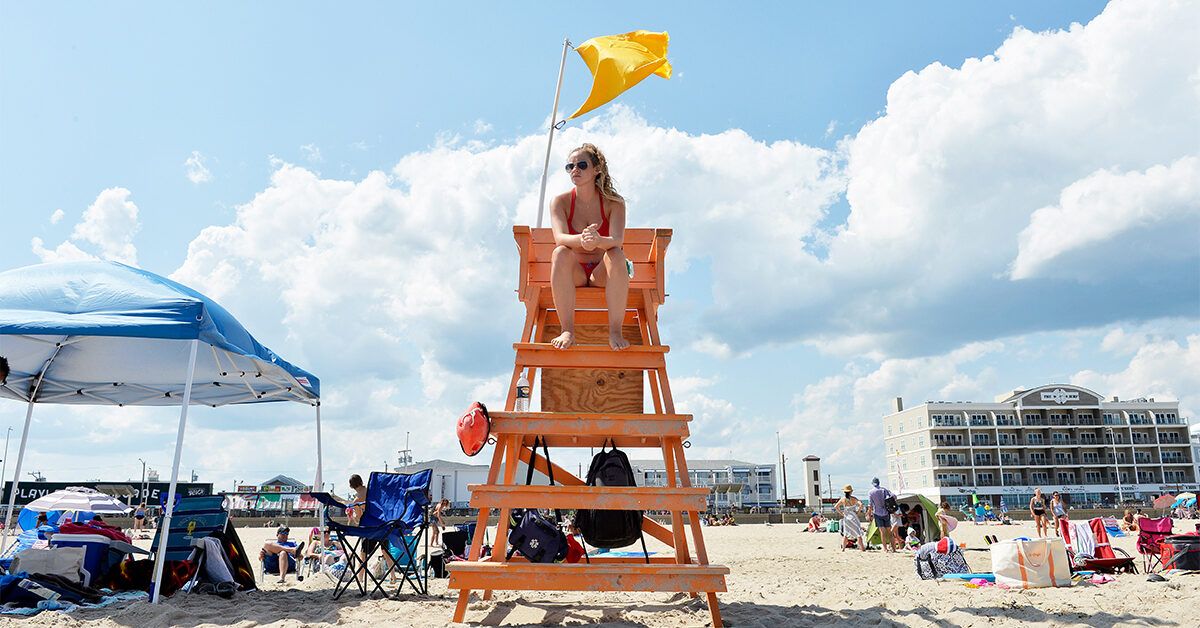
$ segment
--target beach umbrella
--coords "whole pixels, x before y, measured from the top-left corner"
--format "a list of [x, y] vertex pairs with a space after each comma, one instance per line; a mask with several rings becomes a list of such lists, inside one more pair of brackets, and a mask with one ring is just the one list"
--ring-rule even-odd
[[1175, 496], [1172, 506], [1176, 506], [1185, 505], [1188, 500], [1192, 500], [1196, 498], [1196, 494], [1189, 492], [1184, 492], [1186, 493], [1181, 493]]
[[[314, 375], [286, 361], [258, 341], [223, 307], [195, 290], [154, 273], [114, 262], [79, 261], [42, 264], [0, 272], [0, 355], [6, 356], [12, 373], [0, 385], [0, 399], [13, 399], [27, 404], [4, 521], [12, 518], [34, 409], [39, 403], [124, 406], [176, 406], [180, 411], [169, 486], [160, 530], [171, 528], [189, 405], [214, 406], [290, 401], [310, 405], [316, 408], [316, 486], [322, 486], [321, 414], [319, 381]], [[156, 560], [152, 603], [159, 601], [167, 543], [161, 543]], [[0, 536], [0, 548], [7, 547], [8, 528]]]
[[1152, 504], [1153, 508], [1159, 509], [1170, 508], [1177, 498], [1173, 495], [1165, 494], [1155, 499]]
[[69, 487], [48, 494], [26, 505], [29, 510], [36, 511], [82, 511], [106, 514], [123, 514], [132, 509], [113, 497], [90, 488], [82, 487]]

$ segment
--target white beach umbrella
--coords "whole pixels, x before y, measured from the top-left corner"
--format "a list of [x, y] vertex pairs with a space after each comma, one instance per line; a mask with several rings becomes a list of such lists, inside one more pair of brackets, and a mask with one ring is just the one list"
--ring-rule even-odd
[[112, 514], [124, 514], [132, 509], [115, 498], [90, 488], [82, 487], [70, 487], [48, 494], [26, 505], [32, 511], [76, 511]]

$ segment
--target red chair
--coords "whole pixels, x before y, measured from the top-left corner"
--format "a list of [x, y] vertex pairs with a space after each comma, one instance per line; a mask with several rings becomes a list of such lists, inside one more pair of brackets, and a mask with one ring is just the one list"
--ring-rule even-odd
[[1145, 573], [1151, 573], [1155, 567], [1162, 568], [1161, 555], [1161, 543], [1164, 539], [1172, 534], [1173, 524], [1171, 517], [1156, 518], [1142, 517], [1137, 520], [1139, 534], [1136, 544], [1138, 553], [1143, 556]]

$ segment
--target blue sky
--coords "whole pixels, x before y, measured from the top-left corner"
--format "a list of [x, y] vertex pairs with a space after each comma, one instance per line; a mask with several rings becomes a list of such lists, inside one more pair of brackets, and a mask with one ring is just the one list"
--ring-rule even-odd
[[[327, 478], [383, 466], [411, 431], [419, 435], [417, 457], [460, 459], [448, 422], [473, 398], [500, 403], [521, 310], [512, 297], [511, 223], [532, 221], [547, 116], [563, 35], [575, 41], [639, 28], [670, 31], [671, 81], [653, 78], [566, 130], [551, 164], [571, 142], [593, 140], [606, 150], [631, 205], [631, 224], [676, 228], [664, 329], [681, 406], [697, 415], [692, 452], [773, 461], [776, 429], [791, 456], [822, 455], [834, 474], [861, 480], [883, 470], [881, 438], [870, 434], [890, 399], [988, 398], [1014, 387], [1073, 380], [1108, 394], [1179, 397], [1188, 416], [1200, 404], [1191, 365], [1200, 351], [1200, 231], [1193, 178], [1197, 149], [1196, 46], [1184, 37], [1197, 12], [1187, 2], [953, 3], [755, 6], [610, 4], [604, 12], [529, 4], [466, 3], [447, 9], [378, 3], [212, 3], [199, 6], [5, 3], [0, 11], [0, 262], [5, 269], [78, 254], [124, 259], [195, 286], [221, 300], [269, 346], [322, 376], [327, 398]], [[313, 475], [307, 410], [275, 408], [198, 412], [193, 436], [208, 452], [187, 451], [184, 463], [212, 481]], [[136, 476], [129, 459], [148, 455], [165, 468], [173, 416], [158, 411], [102, 412], [99, 427], [69, 436], [45, 433], [84, 418], [78, 412], [47, 408], [27, 464], [54, 479]], [[570, 112], [586, 96], [590, 76], [571, 52], [559, 110]], [[0, 407], [0, 423], [20, 424], [23, 407]], [[252, 455], [263, 441], [277, 444], [268, 455]]]

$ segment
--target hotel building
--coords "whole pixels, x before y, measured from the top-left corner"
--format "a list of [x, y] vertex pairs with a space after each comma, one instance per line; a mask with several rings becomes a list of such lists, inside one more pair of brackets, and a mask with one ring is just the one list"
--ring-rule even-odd
[[[777, 507], [779, 503], [777, 490], [777, 469], [775, 464], [759, 464], [727, 459], [715, 460], [696, 459], [688, 461], [688, 473], [692, 487], [705, 487], [709, 489], [708, 510], [720, 512], [725, 510], [758, 507]], [[667, 474], [664, 462], [660, 460], [636, 460], [631, 462], [637, 482], [640, 486], [667, 486]]]
[[999, 396], [994, 403], [931, 401], [906, 409], [901, 398], [895, 400], [892, 413], [883, 417], [888, 477], [892, 490], [921, 493], [935, 501], [945, 499], [957, 508], [974, 494], [998, 507], [1002, 499], [1009, 509], [1024, 509], [1037, 486], [1047, 495], [1058, 490], [1074, 505], [1111, 504], [1126, 500], [1149, 500], [1164, 492], [1195, 491], [1200, 488], [1188, 420], [1179, 416], [1178, 401], [1104, 399], [1100, 394], [1078, 386], [1053, 384]]

